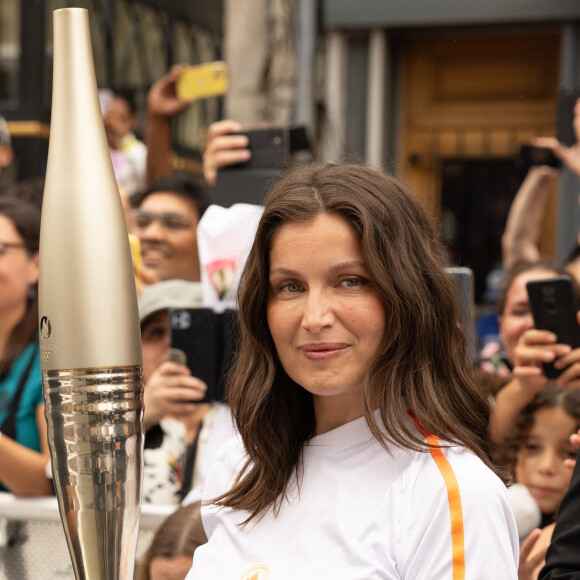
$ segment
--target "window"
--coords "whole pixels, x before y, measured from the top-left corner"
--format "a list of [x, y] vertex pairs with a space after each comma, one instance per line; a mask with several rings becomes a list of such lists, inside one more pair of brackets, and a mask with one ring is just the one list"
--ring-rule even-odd
[[0, 102], [5, 103], [16, 104], [19, 98], [20, 58], [20, 0], [2, 0], [0, 3]]

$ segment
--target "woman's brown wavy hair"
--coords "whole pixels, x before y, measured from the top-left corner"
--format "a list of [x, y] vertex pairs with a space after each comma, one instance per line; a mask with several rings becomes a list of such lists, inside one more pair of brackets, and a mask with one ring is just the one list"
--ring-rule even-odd
[[[301, 457], [303, 446], [316, 432], [312, 395], [290, 379], [280, 364], [267, 322], [266, 311], [269, 295], [269, 255], [274, 237], [285, 223], [309, 220], [324, 213], [342, 216], [358, 236], [369, 274], [383, 302], [386, 313], [386, 329], [381, 349], [369, 371], [363, 390], [365, 418], [374, 437], [387, 449], [390, 443], [421, 452], [428, 449], [426, 442], [409, 422], [407, 412], [411, 408], [422, 427], [450, 443], [463, 445], [491, 466], [486, 435], [490, 411], [487, 401], [473, 383], [471, 368], [466, 360], [464, 335], [459, 327], [452, 282], [445, 273], [442, 249], [435, 228], [415, 198], [399, 181], [379, 170], [360, 165], [312, 164], [291, 169], [276, 183], [266, 199], [264, 211], [241, 280], [238, 296], [239, 304], [240, 345], [230, 380], [228, 395], [233, 414], [247, 453], [247, 461], [231, 490], [213, 500], [214, 504], [250, 512], [246, 522], [261, 517], [270, 507], [277, 513], [292, 477], [301, 478]], [[379, 409], [378, 419], [372, 411]]]

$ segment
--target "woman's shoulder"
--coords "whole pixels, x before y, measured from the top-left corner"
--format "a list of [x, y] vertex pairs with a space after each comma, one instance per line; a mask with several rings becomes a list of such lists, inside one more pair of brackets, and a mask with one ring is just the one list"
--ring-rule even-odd
[[235, 436], [237, 432], [231, 412], [230, 408], [227, 404], [220, 402], [213, 402], [210, 410], [204, 419], [204, 425], [207, 424], [211, 431], [218, 434], [219, 440], [225, 442]]
[[437, 475], [441, 482], [454, 477], [460, 483], [478, 487], [490, 485], [504, 491], [505, 486], [499, 477], [475, 454], [464, 447], [441, 442], [441, 448], [436, 448], [413, 454], [413, 459], [409, 467], [417, 477], [422, 478], [423, 474]]
[[[450, 569], [451, 561], [446, 559], [452, 545], [461, 552], [463, 558], [470, 563], [470, 568], [490, 570], [489, 577], [506, 578], [516, 578], [519, 545], [517, 531], [504, 484], [496, 474], [479, 458], [471, 452], [461, 447], [450, 446], [433, 452], [415, 453], [399, 485], [404, 498], [400, 510], [401, 520], [402, 552], [406, 570], [410, 577], [423, 577], [426, 570], [442, 562]], [[438, 538], [437, 546], [442, 550], [427, 548], [423, 538]], [[494, 559], [486, 561], [492, 553]]]
[[232, 468], [246, 458], [246, 454], [243, 442], [239, 434], [236, 434], [231, 437], [220, 446], [216, 453], [214, 464], [220, 464], [228, 468]]
[[225, 492], [231, 485], [236, 477], [242, 469], [247, 459], [247, 455], [241, 438], [238, 434], [230, 438], [217, 449], [208, 476], [208, 482], [206, 482], [206, 489], [209, 484], [214, 491], [209, 494], [218, 495]]
[[509, 519], [511, 513], [506, 486], [494, 471], [472, 452], [460, 446], [448, 446], [431, 452], [415, 453], [406, 473], [406, 484], [413, 498], [424, 500], [456, 496], [465, 512], [489, 512], [494, 511]]

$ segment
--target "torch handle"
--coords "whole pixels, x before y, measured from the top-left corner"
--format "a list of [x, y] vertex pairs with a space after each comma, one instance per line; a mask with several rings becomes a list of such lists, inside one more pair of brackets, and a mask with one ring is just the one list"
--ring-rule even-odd
[[52, 458], [53, 476], [59, 501], [59, 507], [71, 556], [77, 579], [124, 580], [132, 578], [139, 521], [142, 472], [142, 450], [143, 446], [142, 419], [143, 407], [141, 366], [124, 368], [88, 369], [43, 372], [42, 376], [49, 444]]

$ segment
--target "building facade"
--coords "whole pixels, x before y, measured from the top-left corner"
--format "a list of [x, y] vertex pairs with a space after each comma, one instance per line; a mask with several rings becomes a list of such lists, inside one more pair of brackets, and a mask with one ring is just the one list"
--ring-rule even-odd
[[[572, 145], [571, 106], [580, 92], [580, 4], [572, 0], [498, 0], [484, 3], [476, 0], [357, 0], [323, 0], [323, 23], [326, 42], [326, 80], [324, 122], [324, 150], [326, 158], [359, 158], [388, 168], [404, 178], [440, 224], [456, 262], [474, 267], [482, 293], [485, 273], [500, 260], [500, 236], [511, 201], [524, 175], [518, 161], [520, 147], [539, 135], [555, 135]], [[575, 244], [580, 223], [577, 199], [580, 185], [570, 173], [562, 170], [557, 190], [546, 213], [542, 241], [542, 252], [563, 259]]]

